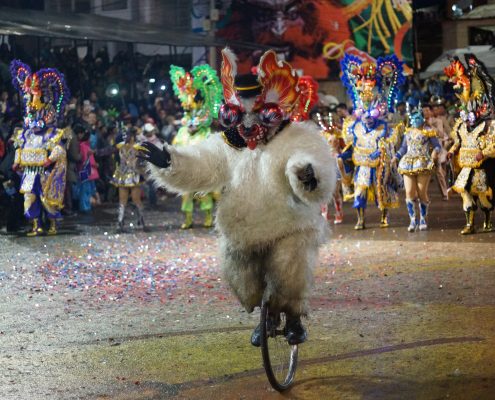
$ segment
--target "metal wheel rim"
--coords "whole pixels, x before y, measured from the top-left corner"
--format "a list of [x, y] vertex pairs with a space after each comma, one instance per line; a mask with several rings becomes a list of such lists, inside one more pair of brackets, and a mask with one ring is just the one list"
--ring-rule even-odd
[[[272, 387], [278, 391], [283, 391], [288, 389], [292, 384], [294, 379], [297, 366], [298, 354], [298, 345], [289, 345], [283, 336], [278, 335], [274, 338], [269, 336], [267, 329], [267, 318], [269, 314], [269, 305], [265, 303], [262, 306], [260, 319], [261, 325], [261, 348], [264, 368], [268, 379]], [[279, 352], [286, 361], [283, 365], [273, 365], [276, 360], [272, 359], [276, 356], [275, 352]]]

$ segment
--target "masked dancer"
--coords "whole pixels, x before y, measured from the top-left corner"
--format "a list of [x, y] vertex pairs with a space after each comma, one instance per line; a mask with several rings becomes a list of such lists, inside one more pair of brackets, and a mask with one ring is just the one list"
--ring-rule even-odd
[[57, 128], [57, 124], [64, 114], [64, 109], [69, 99], [69, 91], [65, 84], [64, 77], [58, 70], [51, 68], [45, 68], [33, 73], [29, 66], [18, 60], [13, 60], [10, 65], [13, 85], [19, 92], [22, 99], [25, 114], [22, 129], [17, 132], [14, 142], [16, 147], [15, 161], [12, 168], [22, 172], [22, 181], [20, 191], [24, 196], [24, 214], [32, 223], [32, 228], [27, 236], [36, 236], [45, 232], [41, 221], [43, 213], [49, 222], [48, 234], [53, 235], [57, 233], [57, 220], [61, 219], [66, 181], [67, 160], [65, 147], [62, 142], [64, 138], [66, 131]]
[[495, 83], [493, 79], [488, 73], [485, 66], [472, 54], [465, 54], [466, 68], [457, 57], [445, 69], [445, 73], [458, 92], [460, 115], [454, 126], [452, 133], [454, 143], [447, 153], [448, 160], [455, 156], [455, 161], [461, 169], [454, 184], [452, 189], [461, 195], [466, 219], [466, 224], [460, 233], [464, 235], [475, 233], [474, 214], [479, 205], [484, 214], [483, 231], [488, 232], [493, 230], [491, 215], [494, 207], [493, 194], [495, 187], [495, 129], [492, 119], [495, 97]]
[[[350, 170], [346, 169], [346, 165], [350, 165], [348, 163], [344, 164], [343, 160], [337, 156], [341, 154], [345, 144], [343, 139], [341, 130], [337, 128], [333, 122], [333, 118], [330, 111], [326, 116], [319, 112], [315, 115], [318, 125], [320, 126], [322, 135], [327, 141], [330, 146], [332, 158], [334, 157], [338, 166], [337, 173], [337, 180], [336, 189], [333, 198], [333, 206], [335, 211], [334, 220], [334, 224], [342, 224], [344, 215], [343, 208], [343, 198], [342, 187], [343, 189], [342, 181], [346, 180], [345, 188], [348, 189], [352, 181], [352, 175]], [[330, 208], [328, 204], [324, 204], [322, 207], [322, 214], [326, 220], [330, 220]]]
[[346, 54], [341, 63], [343, 74], [343, 82], [353, 102], [355, 120], [350, 120], [348, 124], [344, 124], [345, 128], [343, 134], [347, 145], [345, 151], [339, 156], [344, 160], [351, 159], [355, 167], [354, 178], [354, 202], [353, 206], [357, 211], [357, 222], [354, 229], [360, 230], [365, 228], [365, 211], [368, 200], [375, 201], [381, 211], [380, 227], [389, 227], [388, 210], [399, 206], [397, 192], [401, 184], [401, 179], [391, 161], [395, 152], [394, 148], [395, 144], [388, 125], [386, 118], [388, 112], [393, 112], [393, 107], [398, 88], [404, 79], [402, 72], [402, 64], [395, 55], [379, 58], [376, 62], [363, 61], [359, 58]]
[[[221, 105], [222, 98], [222, 88], [216, 72], [207, 64], [194, 67], [190, 73], [177, 66], [171, 66], [170, 73], [174, 91], [180, 100], [184, 111], [184, 116], [182, 120], [182, 125], [172, 143], [176, 146], [186, 146], [198, 143], [208, 137], [211, 132], [211, 123], [218, 115], [218, 111]], [[213, 225], [213, 213], [214, 201], [212, 193], [205, 193], [197, 194], [193, 193], [183, 193], [181, 209], [186, 218], [180, 229], [188, 229], [192, 227], [193, 219], [194, 202], [195, 198], [199, 201], [201, 211], [205, 212], [204, 227], [208, 228]]]
[[414, 232], [418, 226], [415, 202], [419, 198], [419, 231], [427, 230], [427, 223], [426, 219], [429, 205], [428, 188], [433, 169], [441, 149], [441, 145], [437, 137], [436, 131], [426, 126], [420, 103], [417, 109], [411, 110], [408, 105], [407, 113], [410, 126], [406, 128], [400, 149], [396, 152], [396, 157], [393, 161], [399, 160], [398, 169], [399, 173], [403, 175], [406, 194], [406, 203], [408, 214], [410, 218], [410, 223], [408, 227], [408, 232]]
[[124, 224], [125, 212], [128, 201], [130, 195], [136, 209], [137, 215], [137, 226], [146, 231], [143, 212], [144, 207], [141, 198], [141, 186], [144, 181], [140, 161], [136, 156], [139, 147], [137, 141], [137, 131], [135, 127], [128, 128], [120, 124], [120, 131], [123, 140], [115, 145], [118, 151], [118, 162], [112, 178], [111, 183], [118, 188], [119, 198], [118, 221], [118, 231], [125, 232]]

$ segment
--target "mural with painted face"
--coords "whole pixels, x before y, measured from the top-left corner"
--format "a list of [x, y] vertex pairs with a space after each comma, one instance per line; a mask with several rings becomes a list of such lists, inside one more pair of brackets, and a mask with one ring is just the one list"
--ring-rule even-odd
[[[216, 34], [223, 38], [234, 40], [244, 40], [265, 45], [277, 49], [277, 53], [295, 68], [318, 79], [338, 78], [339, 68], [338, 61], [342, 59], [345, 52], [364, 58], [369, 54], [373, 57], [394, 53], [401, 59], [412, 65], [412, 36], [411, 32], [412, 8], [409, 0], [271, 0], [232, 0], [222, 2], [221, 18]], [[236, 49], [239, 59], [239, 71], [243, 74], [248, 73], [250, 67], [257, 62], [261, 52], [253, 52]]]

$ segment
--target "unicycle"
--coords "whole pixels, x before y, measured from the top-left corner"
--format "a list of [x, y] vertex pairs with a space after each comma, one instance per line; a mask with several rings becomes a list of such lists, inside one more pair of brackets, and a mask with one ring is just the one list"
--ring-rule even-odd
[[269, 303], [263, 301], [261, 309], [260, 321], [261, 331], [261, 349], [264, 369], [271, 385], [274, 389], [280, 392], [288, 389], [292, 384], [294, 379], [297, 366], [298, 354], [298, 345], [290, 345], [285, 336], [286, 317], [285, 313], [273, 313], [270, 309]]

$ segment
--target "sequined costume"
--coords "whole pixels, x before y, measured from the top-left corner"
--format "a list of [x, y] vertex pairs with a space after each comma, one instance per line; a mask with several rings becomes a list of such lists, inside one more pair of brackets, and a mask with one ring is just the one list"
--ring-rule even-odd
[[121, 142], [116, 145], [119, 156], [119, 160], [110, 183], [117, 187], [134, 187], [142, 184], [143, 180], [142, 176], [138, 167], [139, 162], [136, 156], [137, 151], [134, 145], [125, 142]]
[[391, 162], [394, 152], [395, 138], [386, 121], [386, 114], [393, 111], [394, 100], [397, 94], [397, 87], [403, 82], [402, 69], [402, 64], [395, 55], [377, 59], [376, 63], [364, 62], [359, 58], [346, 54], [341, 63], [343, 74], [343, 82], [354, 104], [354, 115], [355, 119], [346, 124], [346, 128], [343, 133], [346, 143], [346, 150], [339, 156], [344, 160], [352, 159], [354, 166], [354, 202], [353, 206], [357, 211], [358, 218], [355, 229], [365, 229], [364, 213], [368, 200], [374, 200], [382, 212], [380, 227], [388, 227], [388, 209], [398, 207], [398, 190], [401, 185], [401, 179], [395, 167]]
[[463, 207], [466, 217], [466, 224], [461, 234], [470, 234], [475, 232], [474, 223], [474, 213], [479, 205], [485, 215], [483, 231], [488, 232], [493, 230], [491, 215], [494, 207], [493, 194], [495, 187], [495, 131], [494, 122], [491, 118], [495, 109], [495, 83], [493, 79], [488, 73], [485, 66], [472, 54], [465, 54], [467, 69], [456, 57], [446, 69], [445, 73], [456, 89], [462, 89], [461, 93], [457, 95], [460, 101], [460, 118], [456, 121], [451, 134], [455, 142], [448, 151], [449, 156], [455, 155], [457, 164], [461, 169], [452, 188], [461, 195], [463, 202]]
[[426, 128], [422, 129], [418, 128], [408, 127], [405, 132], [402, 144], [397, 153], [397, 158], [400, 160], [398, 166], [398, 172], [401, 174], [415, 175], [423, 173], [431, 173], [435, 164], [431, 157], [431, 149], [436, 149], [440, 153], [441, 146], [438, 140], [436, 131]]
[[[332, 116], [330, 112], [326, 118], [319, 113], [316, 113], [316, 120], [321, 129], [321, 133], [330, 146], [331, 154], [334, 158], [338, 166], [337, 173], [337, 185], [333, 199], [333, 205], [335, 210], [334, 223], [339, 224], [343, 222], [344, 213], [343, 210], [343, 197], [349, 197], [349, 184], [352, 183], [352, 175], [346, 170], [346, 166], [341, 158], [337, 157], [342, 153], [345, 144], [342, 136], [342, 132], [333, 124]], [[322, 214], [328, 221], [330, 212], [328, 203], [327, 204], [322, 205]], [[346, 184], [342, 185], [343, 176]], [[343, 193], [339, 192], [343, 189]]]
[[32, 221], [33, 226], [28, 235], [35, 236], [44, 232], [41, 221], [43, 211], [50, 222], [48, 234], [57, 234], [56, 220], [61, 218], [66, 181], [67, 160], [65, 147], [62, 143], [62, 139], [68, 139], [65, 131], [57, 128], [57, 120], [63, 116], [64, 108], [69, 98], [69, 92], [65, 84], [63, 75], [55, 69], [42, 69], [32, 74], [30, 67], [15, 59], [10, 66], [14, 86], [19, 92], [24, 102], [25, 114], [23, 128], [16, 133], [14, 141], [16, 149], [14, 168], [23, 172], [20, 191], [24, 196], [24, 211], [27, 218]]
[[[182, 106], [185, 112], [182, 121], [183, 126], [179, 130], [172, 144], [178, 146], [185, 146], [199, 143], [210, 135], [211, 131], [210, 125], [217, 116], [222, 99], [222, 88], [216, 72], [208, 65], [200, 65], [193, 68], [190, 73], [179, 67], [171, 65], [170, 74], [175, 94], [179, 97]], [[193, 222], [194, 200], [198, 200], [200, 204], [200, 210], [205, 213], [204, 227], [212, 227], [213, 221], [214, 193], [197, 194], [193, 193], [187, 193], [182, 196], [181, 210], [185, 216], [185, 220], [181, 227], [183, 229], [191, 228]]]
[[118, 221], [118, 232], [124, 233], [127, 230], [124, 224], [129, 195], [132, 199], [137, 218], [136, 227], [146, 230], [144, 215], [144, 209], [141, 198], [141, 191], [140, 187], [144, 180], [143, 178], [145, 171], [142, 160], [137, 157], [138, 151], [140, 145], [137, 141], [137, 131], [134, 127], [129, 129], [119, 122], [118, 127], [123, 140], [116, 145], [118, 152], [118, 161], [113, 175], [111, 179], [111, 184], [118, 188], [119, 196]]
[[[437, 132], [425, 125], [425, 119], [423, 115], [421, 103], [416, 110], [411, 110], [408, 104], [407, 110], [408, 118], [410, 125], [405, 129], [402, 140], [402, 144], [396, 154], [396, 159], [400, 160], [398, 164], [398, 172], [404, 176], [404, 183], [406, 191], [406, 205], [410, 221], [408, 228], [408, 232], [414, 232], [418, 226], [420, 231], [427, 230], [427, 216], [429, 205], [428, 188], [431, 174], [435, 166], [435, 162], [434, 158], [438, 156], [442, 148], [437, 136]], [[416, 216], [416, 200], [419, 200], [419, 225]]]

